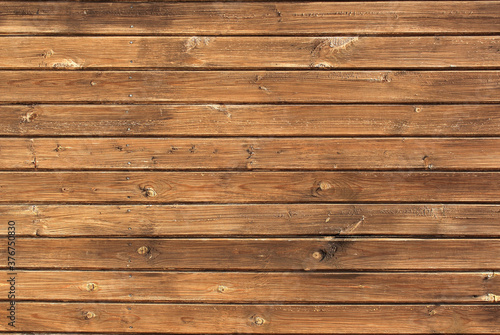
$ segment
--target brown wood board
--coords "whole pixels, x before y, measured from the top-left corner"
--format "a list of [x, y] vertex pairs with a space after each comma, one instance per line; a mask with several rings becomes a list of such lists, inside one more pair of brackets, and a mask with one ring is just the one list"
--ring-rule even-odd
[[181, 170], [403, 170], [487, 170], [500, 169], [500, 138], [448, 138], [444, 139], [422, 138], [371, 138], [367, 139], [351, 138], [326, 139], [322, 138], [247, 138], [225, 139], [189, 138], [142, 138], [138, 139], [122, 138], [56, 138], [52, 139], [42, 138], [28, 139], [0, 138], [0, 169], [33, 169], [104, 170], [119, 169], [136, 170], [140, 169]]
[[[12, 219], [16, 220], [17, 236], [46, 237], [95, 236], [128, 237], [160, 236], [165, 237], [289, 236], [387, 236], [500, 237], [500, 205], [459, 204], [302, 204], [182, 205], [57, 205], [0, 205], [0, 218], [6, 222]], [[0, 235], [5, 237], [8, 233], [7, 226], [0, 226]]]
[[[151, 304], [51, 303], [32, 302], [19, 304], [19, 331], [55, 331], [78, 332], [82, 330], [104, 333], [108, 332], [137, 333], [164, 333], [167, 328], [169, 332], [195, 334], [236, 332], [260, 334], [264, 333], [297, 334], [311, 333], [324, 334], [325, 330], [333, 330], [337, 333], [383, 333], [396, 334], [400, 332], [412, 334], [424, 334], [436, 332], [450, 334], [460, 333], [485, 334], [497, 332], [500, 306], [449, 305], [411, 305], [401, 306], [379, 305], [339, 305], [295, 306], [267, 305]], [[9, 330], [3, 323], [0, 329]]]
[[500, 33], [500, 24], [498, 17], [500, 10], [500, 1], [413, 1], [349, 2], [202, 2], [195, 3], [183, 2], [138, 3], [132, 4], [116, 2], [91, 3], [79, 2], [45, 2], [43, 6], [36, 2], [14, 2], [1, 2], [2, 20], [0, 26], [0, 34], [59, 34], [140, 35], [144, 34], [213, 35], [266, 35], [343, 34], [434, 34], [438, 33], [459, 34]]
[[112, 71], [101, 72], [89, 71], [56, 72], [40, 71], [3, 71], [0, 83], [0, 103], [19, 102], [49, 103], [80, 102], [120, 103], [141, 102], [226, 103], [431, 103], [462, 103], [470, 101], [489, 103], [500, 102], [500, 71], [448, 71], [444, 72], [424, 71], [229, 71]]
[[[281, 238], [263, 239], [206, 238], [188, 239], [162, 239], [78, 238], [17, 238], [17, 253], [24, 255], [18, 259], [16, 265], [18, 269], [82, 269], [103, 270], [107, 269], [162, 270], [208, 270], [305, 271], [322, 270], [320, 271], [399, 270], [441, 271], [452, 270], [480, 271], [484, 269], [500, 271], [500, 241], [496, 239], [436, 239], [346, 238], [325, 237], [288, 239]], [[7, 259], [7, 248], [0, 253], [3, 257]], [[51, 247], [45, 248], [48, 243]]]
[[219, 104], [201, 105], [73, 105], [0, 105], [0, 136], [53, 136], [57, 135], [88, 136], [204, 136], [216, 137], [227, 136], [425, 136], [432, 137], [441, 136], [500, 136], [500, 117], [498, 112], [500, 105], [495, 104], [467, 105], [329, 105], [239, 105]]
[[469, 36], [361, 37], [356, 36], [324, 37], [195, 37], [1, 37], [0, 42], [8, 52], [0, 54], [0, 68], [7, 69], [110, 69], [121, 68], [125, 69], [148, 68], [223, 69], [227, 68], [244, 69], [271, 69], [294, 68], [298, 69], [321, 68], [401, 68], [448, 69], [457, 67], [484, 68], [492, 68], [500, 66], [500, 40], [498, 36]]
[[[17, 296], [18, 301], [124, 302], [131, 303], [147, 302], [194, 303], [286, 303], [290, 304], [305, 303], [398, 303], [404, 295], [405, 303], [449, 303], [494, 304], [495, 294], [500, 288], [500, 277], [493, 272], [441, 272], [437, 273], [393, 272], [383, 273], [361, 272], [324, 273], [310, 272], [306, 273], [292, 272], [275, 273], [269, 272], [175, 272], [99, 271], [18, 271], [19, 280]], [[2, 282], [0, 288], [4, 288], [10, 283]]]

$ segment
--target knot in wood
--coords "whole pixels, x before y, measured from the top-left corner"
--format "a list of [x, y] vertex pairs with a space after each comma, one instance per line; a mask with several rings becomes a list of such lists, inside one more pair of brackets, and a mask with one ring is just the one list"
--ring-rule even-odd
[[318, 261], [320, 262], [322, 261], [326, 261], [331, 259], [334, 257], [337, 250], [337, 246], [333, 243], [328, 243], [328, 245], [321, 249], [314, 252], [313, 251], [312, 257]]
[[486, 294], [486, 295], [484, 300], [488, 302], [499, 302], [500, 300], [500, 296], [490, 293]]
[[87, 319], [91, 319], [95, 317], [95, 313], [91, 312], [92, 311], [88, 311], [85, 315], [86, 320]]
[[148, 197], [155, 197], [157, 196], [157, 192], [155, 191], [153, 187], [149, 186], [145, 186], [147, 187], [144, 187], [143, 191], [145, 192], [145, 196]]
[[88, 283], [86, 286], [87, 291], [93, 291], [97, 290], [97, 284], [93, 283]]
[[33, 121], [37, 116], [37, 114], [33, 112], [27, 112], [26, 115], [21, 117], [21, 123], [29, 123]]
[[149, 253], [150, 250], [149, 247], [145, 246], [141, 246], [141, 247], [137, 249], [138, 254], [144, 255], [145, 254]]
[[489, 273], [482, 279], [485, 280], [489, 280], [495, 277], [497, 275], [493, 272]]
[[315, 259], [319, 260], [323, 258], [323, 253], [318, 251], [317, 251], [313, 253], [312, 256]]
[[327, 181], [320, 181], [319, 184], [319, 189], [323, 191], [326, 190], [331, 189], [333, 187], [331, 183]]
[[256, 316], [254, 319], [254, 324], [259, 325], [259, 326], [264, 324], [265, 322], [265, 320], [261, 317]]
[[223, 285], [219, 285], [217, 289], [218, 292], [220, 293], [224, 293], [227, 289], [227, 287]]

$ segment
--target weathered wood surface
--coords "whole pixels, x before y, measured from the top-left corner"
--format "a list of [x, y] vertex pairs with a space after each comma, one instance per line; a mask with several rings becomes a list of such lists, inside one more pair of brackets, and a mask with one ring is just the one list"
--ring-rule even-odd
[[[259, 303], [398, 303], [403, 300], [408, 303], [495, 303], [500, 291], [500, 277], [493, 272], [473, 273], [448, 272], [434, 273], [254, 273], [228, 272], [165, 272], [61, 271], [20, 271], [17, 275], [18, 281], [16, 298], [20, 301], [61, 301], [156, 302]], [[2, 281], [0, 289], [6, 290], [10, 284]]]
[[[500, 237], [500, 205], [408, 204], [383, 204], [379, 205], [359, 204], [355, 205], [321, 204], [293, 204], [287, 205], [249, 204], [242, 205], [0, 205], [0, 219], [4, 222], [15, 219], [17, 235], [22, 236], [62, 237], [67, 236], [188, 236], [192, 237], [209, 236], [327, 236], [337, 235], [428, 236], [461, 236]], [[0, 235], [7, 236], [7, 225], [0, 225]]]
[[125, 137], [137, 135], [144, 136], [242, 136], [260, 135], [273, 136], [474, 136], [500, 136], [500, 105], [322, 105], [234, 105], [216, 104], [212, 105], [37, 105], [30, 106], [16, 105], [0, 105], [0, 135], [23, 136], [50, 136], [67, 135], [120, 136]]
[[[298, 270], [302, 271], [317, 270], [329, 271], [342, 270], [356, 271], [363, 270], [379, 271], [384, 270], [417, 270], [431, 271], [454, 270], [483, 271], [487, 269], [496, 271], [500, 269], [500, 239], [417, 239], [365, 238], [327, 238], [265, 239], [234, 239], [230, 238], [218, 239], [167, 239], [79, 238], [18, 238], [16, 244], [16, 252], [23, 257], [17, 258], [16, 265], [18, 269], [88, 269], [175, 270], [244, 270], [277, 271]], [[0, 251], [0, 255], [6, 259], [7, 252], [6, 248]], [[4, 270], [6, 265], [0, 264]]]
[[[198, 334], [213, 333], [273, 333], [324, 334], [325, 330], [337, 333], [398, 333], [415, 334], [444, 333], [448, 334], [465, 333], [477, 334], [497, 332], [500, 313], [500, 306], [454, 305], [405, 305], [401, 306], [379, 305], [339, 305], [335, 306], [321, 305], [302, 305], [296, 306], [274, 305], [209, 305], [142, 304], [51, 303], [28, 302], [18, 304], [18, 331], [56, 331], [77, 332], [83, 329], [88, 332], [107, 332], [140, 333], [145, 332], [164, 333], [167, 328], [169, 332]], [[0, 329], [9, 330], [3, 322]]]
[[405, 33], [420, 34], [448, 33], [452, 34], [467, 33], [498, 33], [500, 29], [500, 22], [498, 18], [500, 11], [500, 1], [431, 1], [337, 2], [306, 2], [202, 3], [139, 3], [135, 4], [121, 3], [111, 3], [47, 2], [42, 6], [36, 2], [26, 2], [1, 2], [2, 20], [0, 24], [0, 34], [102, 34], [125, 35], [151, 34], [244, 35], [292, 35], [315, 34], [397, 34]]
[[447, 36], [425, 37], [327, 37], [196, 37], [6, 37], [0, 38], [0, 43], [8, 52], [0, 54], [0, 68], [15, 69], [96, 69], [131, 68], [231, 68], [239, 69], [254, 68], [343, 68], [439, 68], [462, 67], [481, 68], [496, 67], [500, 66], [500, 40], [498, 36], [463, 36], [457, 37]]
[[383, 103], [482, 102], [500, 102], [500, 71], [448, 71], [444, 72], [426, 71], [174, 71], [107, 71], [103, 72], [87, 71], [62, 72], [58, 71], [3, 71], [0, 83], [0, 102], [37, 102], [41, 103], [60, 102], [141, 102], [250, 103]]
[[0, 202], [5, 203], [81, 202], [88, 203], [132, 202], [151, 203], [164, 203], [203, 202], [207, 203], [320, 202], [483, 202], [497, 203], [500, 195], [500, 173], [492, 172], [0, 172]]
[[227, 170], [341, 170], [347, 169], [366, 170], [410, 169], [417, 170], [465, 170], [500, 169], [500, 138], [449, 138], [445, 139], [417, 138], [372, 138], [368, 139], [352, 138], [327, 139], [317, 138], [248, 138], [226, 139], [188, 138], [150, 138], [146, 139], [114, 138], [58, 138], [50, 139], [42, 138], [28, 139], [6, 138], [0, 140], [0, 169], [37, 169], [104, 170], [110, 169]]
[[[8, 326], [6, 307], [1, 314], [1, 333], [129, 333], [388, 334], [464, 334], [499, 333], [500, 210], [500, 1], [234, 1], [62, 1], [4, 1], [0, 3], [0, 217], [0, 235], [7, 243], [8, 221], [16, 222], [15, 269], [9, 269], [8, 248], [0, 248], [0, 272], [16, 272], [16, 329]], [[7, 306], [10, 282], [0, 281], [0, 301]]]

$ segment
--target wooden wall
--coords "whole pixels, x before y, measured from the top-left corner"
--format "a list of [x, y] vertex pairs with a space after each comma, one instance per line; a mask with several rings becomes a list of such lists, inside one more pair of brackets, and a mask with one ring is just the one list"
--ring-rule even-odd
[[[0, 1], [0, 238], [1, 242], [0, 331], [8, 333], [161, 333], [356, 334], [500, 333], [500, 1], [306, 1], [158, 1], [60, 1]], [[9, 278], [15, 273], [16, 327], [9, 325]], [[15, 222], [15, 266], [10, 269], [8, 242], [10, 222]]]

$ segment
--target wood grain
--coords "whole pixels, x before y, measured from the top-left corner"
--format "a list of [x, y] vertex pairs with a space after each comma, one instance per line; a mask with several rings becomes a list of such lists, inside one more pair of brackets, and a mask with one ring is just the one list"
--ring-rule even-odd
[[0, 68], [15, 69], [85, 69], [142, 68], [231, 68], [237, 69], [324, 68], [378, 68], [382, 69], [401, 68], [435, 68], [466, 67], [478, 68], [498, 67], [500, 63], [500, 40], [499, 36], [420, 37], [149, 37], [133, 38], [133, 45], [130, 37], [1, 37], [0, 42], [9, 53], [0, 53]]
[[[438, 271], [450, 270], [459, 271], [482, 271], [486, 269], [496, 271], [500, 269], [500, 239], [441, 239], [339, 238], [329, 237], [325, 238], [269, 239], [174, 239], [142, 238], [138, 239], [106, 238], [16, 238], [16, 251], [20, 256], [16, 261], [16, 269], [64, 269], [121, 270], [125, 269], [136, 270], [244, 270], [275, 271], [344, 270], [355, 271], [368, 270], [372, 271], [389, 270]], [[0, 256], [7, 258], [7, 247], [0, 251]], [[6, 265], [0, 264], [4, 270]]]
[[499, 105], [323, 105], [215, 105], [69, 105], [65, 106], [53, 105], [0, 105], [0, 135], [23, 136], [88, 135], [97, 136], [237, 136], [380, 136], [500, 136], [500, 126]]
[[5, 138], [0, 140], [0, 169], [68, 169], [73, 170], [86, 169], [99, 170], [116, 169], [221, 170], [338, 170], [379, 170], [402, 169], [425, 170], [475, 170], [500, 168], [500, 138], [459, 138], [437, 139], [424, 138], [400, 139], [376, 138], [365, 139], [353, 138], [326, 139], [322, 138], [288, 138], [284, 139], [268, 138], [209, 139], [203, 138], [151, 138], [147, 139], [113, 138], [62, 138], [48, 139], [44, 138], [28, 139]]
[[[0, 333], [189, 334], [399, 334], [498, 334], [500, 283], [500, 1], [310, 1], [114, 0], [0, 1], [0, 223], [0, 238], [9, 239], [11, 248], [0, 248], [0, 270], [7, 277], [0, 281]], [[12, 289], [16, 295], [16, 328], [9, 326], [9, 320]], [[6, 279], [15, 277], [15, 286]]]
[[216, 203], [238, 203], [327, 202], [487, 202], [496, 203], [500, 194], [500, 174], [493, 172], [429, 172], [246, 172], [0, 172], [0, 202], [5, 203], [81, 202], [88, 203], [132, 202], [137, 203], [191, 203], [195, 202]]
[[[16, 232], [18, 236], [64, 237], [69, 236], [113, 236], [117, 237], [134, 236], [187, 236], [191, 237], [212, 236], [327, 236], [335, 235], [406, 236], [463, 236], [500, 237], [500, 206], [496, 205], [408, 204], [355, 205], [317, 204], [301, 204], [279, 205], [258, 204], [254, 205], [35, 205], [0, 205], [0, 221], [7, 222], [13, 219], [16, 223]], [[0, 236], [7, 236], [7, 225], [0, 225]]]
[[102, 34], [125, 35], [154, 34], [241, 35], [351, 34], [452, 33], [498, 33], [500, 29], [498, 17], [500, 10], [500, 1], [428, 1], [360, 2], [309, 2], [223, 3], [139, 3], [131, 5], [126, 3], [45, 2], [43, 7], [36, 2], [24, 2], [4, 2], [0, 3], [2, 9], [1, 34]]
[[[496, 294], [500, 291], [500, 277], [492, 272], [478, 273], [238, 273], [205, 272], [201, 273], [174, 272], [52, 271], [22, 271], [17, 274], [18, 281], [16, 299], [20, 301], [67, 301], [150, 302], [254, 303], [399, 303], [403, 301], [407, 303], [494, 303]], [[1, 282], [0, 289], [9, 291], [9, 282]]]
[[500, 102], [500, 71], [448, 71], [444, 72], [424, 71], [245, 71], [121, 71], [100, 72], [88, 71], [83, 72], [39, 71], [3, 71], [0, 83], [0, 102], [37, 102], [41, 103], [60, 102], [166, 102], [227, 103], [355, 103], [393, 103], [404, 102], [408, 103], [441, 102]]
[[[119, 331], [125, 333], [140, 333], [144, 332], [165, 333], [166, 329], [174, 333], [228, 333], [232, 332], [245, 333], [320, 333], [324, 335], [325, 331], [339, 333], [389, 333], [394, 334], [402, 332], [410, 334], [444, 333], [448, 334], [463, 333], [495, 333], [498, 327], [497, 320], [500, 314], [500, 306], [448, 305], [405, 305], [401, 306], [375, 305], [339, 305], [335, 306], [321, 305], [314, 306], [250, 305], [213, 305], [134, 304], [58, 303], [25, 302], [19, 304], [17, 331], [54, 331], [77, 332], [83, 329], [88, 332], [102, 332]], [[1, 323], [0, 329], [9, 330], [5, 323]]]

